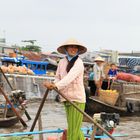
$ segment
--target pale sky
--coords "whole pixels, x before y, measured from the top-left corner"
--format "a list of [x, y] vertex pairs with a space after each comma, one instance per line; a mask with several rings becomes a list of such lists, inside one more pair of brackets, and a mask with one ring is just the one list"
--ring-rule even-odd
[[21, 40], [26, 40], [33, 39], [37, 40], [37, 44], [42, 46], [43, 51], [55, 51], [58, 46], [70, 38], [75, 38], [85, 45], [91, 51], [99, 50], [100, 48], [105, 49], [111, 49], [121, 51], [130, 51], [134, 50], [136, 51], [140, 51], [140, 0], [0, 0], [0, 35], [3, 36], [5, 30], [5, 36], [8, 44], [17, 44], [22, 45]]

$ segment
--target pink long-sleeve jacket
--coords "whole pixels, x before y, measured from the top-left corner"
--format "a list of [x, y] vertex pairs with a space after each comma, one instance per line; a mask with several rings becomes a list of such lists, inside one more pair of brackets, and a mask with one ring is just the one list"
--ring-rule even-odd
[[[55, 84], [62, 94], [66, 95], [66, 97], [72, 101], [75, 101], [81, 103], [85, 103], [86, 101], [85, 96], [85, 92], [83, 80], [84, 70], [84, 66], [82, 60], [79, 58], [76, 60], [73, 66], [69, 72], [67, 73], [66, 69], [68, 62], [66, 58], [64, 58], [59, 62], [58, 66], [55, 79]], [[61, 101], [65, 101], [65, 99], [61, 98]]]

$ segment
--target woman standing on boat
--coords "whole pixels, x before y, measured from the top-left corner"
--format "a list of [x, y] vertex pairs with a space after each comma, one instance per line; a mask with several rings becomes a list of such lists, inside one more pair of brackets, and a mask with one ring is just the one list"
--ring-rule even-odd
[[[51, 89], [56, 88], [61, 91], [61, 93], [65, 95], [65, 96], [76, 104], [80, 109], [84, 111], [85, 107], [86, 98], [85, 97], [85, 90], [83, 82], [84, 68], [84, 66], [82, 61], [79, 57], [79, 54], [82, 54], [86, 52], [87, 50], [88, 49], [75, 40], [68, 40], [67, 42], [59, 47], [58, 47], [57, 51], [62, 54], [64, 54], [67, 56], [62, 59], [59, 62], [54, 83], [51, 83], [46, 81], [43, 85], [49, 89]], [[83, 115], [79, 112], [68, 102], [65, 99], [61, 98], [61, 102], [62, 100], [64, 103], [65, 108], [66, 112], [68, 126], [67, 133], [67, 140], [84, 140], [84, 136], [80, 129], [82, 124], [83, 116]]]

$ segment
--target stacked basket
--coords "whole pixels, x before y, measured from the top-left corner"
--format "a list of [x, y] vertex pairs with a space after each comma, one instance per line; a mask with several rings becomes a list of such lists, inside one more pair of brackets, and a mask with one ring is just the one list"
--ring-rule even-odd
[[117, 100], [119, 96], [119, 93], [115, 90], [100, 90], [99, 100], [110, 105], [114, 105], [113, 106], [115, 105]]

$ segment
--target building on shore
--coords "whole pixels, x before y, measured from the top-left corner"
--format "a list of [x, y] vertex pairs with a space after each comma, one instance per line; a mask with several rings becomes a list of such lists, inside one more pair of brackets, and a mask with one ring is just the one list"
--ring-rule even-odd
[[5, 55], [9, 56], [10, 53], [15, 53], [16, 48], [8, 45], [6, 43], [6, 39], [4, 38], [0, 38], [0, 56], [5, 56], [3, 55], [7, 56]]

